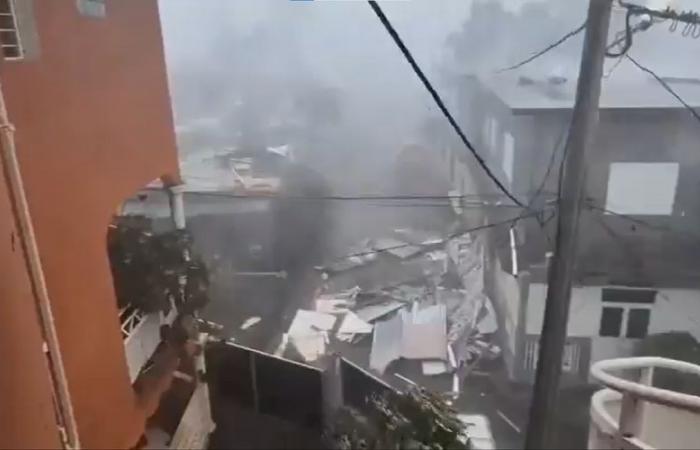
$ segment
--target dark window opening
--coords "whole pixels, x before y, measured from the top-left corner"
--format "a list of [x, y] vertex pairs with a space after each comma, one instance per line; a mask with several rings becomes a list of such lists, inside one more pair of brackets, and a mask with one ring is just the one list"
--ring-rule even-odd
[[636, 338], [640, 339], [646, 337], [647, 335], [650, 318], [650, 310], [645, 308], [637, 308], [629, 310], [626, 338]]
[[630, 303], [641, 303], [650, 304], [655, 302], [656, 292], [655, 290], [636, 289], [626, 289], [604, 288], [602, 291], [602, 301], [605, 302]]
[[602, 337], [619, 337], [620, 335], [624, 308], [610, 307], [604, 307], [602, 312], [599, 335]]
[[2, 53], [5, 58], [20, 58], [22, 55], [15, 14], [13, 0], [0, 0], [0, 44], [2, 48]]

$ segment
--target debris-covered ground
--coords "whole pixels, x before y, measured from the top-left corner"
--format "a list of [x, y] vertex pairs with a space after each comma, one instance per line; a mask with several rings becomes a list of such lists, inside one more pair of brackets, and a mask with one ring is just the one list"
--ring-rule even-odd
[[496, 328], [496, 322], [490, 301], [484, 292], [483, 244], [477, 236], [466, 234], [449, 240], [426, 232], [399, 229], [391, 236], [379, 239], [366, 239], [350, 250], [348, 255], [318, 269], [321, 279], [310, 309], [298, 309], [278, 349], [279, 354], [291, 350], [306, 363], [316, 363], [327, 354], [348, 346], [369, 347], [367, 367], [379, 375], [394, 371], [404, 363], [419, 364], [421, 377], [452, 377], [448, 391], [458, 397], [461, 380], [483, 360], [492, 360], [499, 356], [500, 350], [492, 341]]

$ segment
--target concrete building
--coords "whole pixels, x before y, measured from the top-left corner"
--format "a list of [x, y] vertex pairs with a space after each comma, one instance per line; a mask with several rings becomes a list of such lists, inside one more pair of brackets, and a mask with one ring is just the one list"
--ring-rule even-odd
[[[118, 206], [154, 178], [160, 178], [169, 186], [178, 181], [178, 167], [157, 0], [0, 0], [0, 13], [3, 60], [0, 76], [16, 144], [16, 154], [23, 187], [18, 185], [10, 159], [3, 158], [3, 181], [0, 185], [0, 229], [3, 235], [0, 262], [4, 275], [0, 284], [0, 314], [6, 321], [0, 329], [0, 352], [3, 356], [3, 375], [0, 379], [0, 447], [56, 448], [65, 445], [93, 448], [132, 448], [143, 435], [147, 418], [153, 413], [172, 378], [172, 369], [134, 389], [125, 353], [106, 244], [107, 228]], [[33, 227], [35, 241], [27, 231], [24, 216]], [[28, 209], [22, 210], [21, 194], [26, 193]]]
[[[582, 212], [577, 262], [563, 369], [571, 382], [586, 382], [591, 361], [632, 355], [636, 343], [647, 335], [670, 330], [685, 331], [700, 339], [700, 267], [695, 256], [700, 248], [700, 234], [694, 233], [700, 214], [700, 206], [696, 200], [700, 187], [697, 183], [700, 159], [696, 144], [700, 139], [700, 128], [690, 113], [650, 77], [622, 84], [604, 80], [600, 104], [600, 124], [590, 152], [585, 189], [586, 208]], [[576, 79], [493, 76], [486, 80], [466, 78], [460, 89], [461, 123], [497, 176], [524, 203], [541, 210], [556, 199], [560, 164], [573, 105]], [[534, 219], [520, 220], [513, 230], [496, 229], [492, 244], [492, 295], [499, 313], [505, 354], [513, 380], [533, 381], [546, 294], [546, 252], [551, 251], [555, 220], [550, 220], [543, 230]], [[445, 142], [440, 150], [455, 191], [463, 195], [478, 193], [491, 204], [510, 203], [481, 172], [463, 146]], [[700, 81], [669, 78], [669, 82], [690, 105], [700, 105]], [[498, 221], [518, 214], [511, 208], [492, 208], [477, 220]]]

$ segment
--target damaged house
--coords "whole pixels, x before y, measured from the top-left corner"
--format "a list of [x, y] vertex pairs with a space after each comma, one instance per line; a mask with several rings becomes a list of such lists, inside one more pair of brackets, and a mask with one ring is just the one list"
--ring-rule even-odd
[[[603, 359], [632, 355], [639, 340], [651, 334], [672, 330], [686, 331], [700, 338], [700, 281], [697, 258], [700, 236], [696, 231], [700, 208], [697, 201], [700, 158], [697, 148], [700, 132], [693, 116], [650, 77], [622, 85], [610, 79], [603, 82], [598, 133], [590, 150], [579, 236], [577, 264], [563, 365], [569, 382], [586, 382], [590, 363]], [[540, 210], [557, 198], [559, 170], [574, 100], [576, 80], [504, 76], [481, 80], [470, 76], [461, 86], [462, 123], [468, 124], [490, 166], [518, 198]], [[547, 256], [555, 230], [556, 220], [550, 220], [543, 230], [534, 219], [520, 220], [513, 229], [495, 231], [491, 248], [494, 257], [489, 271], [500, 328], [504, 354], [512, 378], [519, 381], [533, 381], [546, 294]], [[442, 156], [446, 170], [451, 174], [454, 188], [464, 193], [475, 186], [475, 170], [463, 156], [461, 147], [444, 145]], [[670, 78], [666, 80], [692, 106], [700, 106], [700, 80]], [[489, 218], [494, 221], [513, 214], [511, 208], [489, 210]], [[496, 193], [492, 184], [480, 183], [481, 192]]]
[[494, 359], [500, 350], [489, 342], [496, 328], [493, 309], [484, 291], [483, 244], [481, 237], [467, 234], [446, 239], [412, 230], [398, 229], [391, 236], [361, 241], [348, 255], [325, 267], [319, 267], [321, 283], [316, 293], [312, 310], [298, 310], [278, 350], [279, 355], [322, 366], [327, 356], [338, 352], [356, 364], [390, 380], [395, 375], [458, 397], [462, 380], [481, 358]]

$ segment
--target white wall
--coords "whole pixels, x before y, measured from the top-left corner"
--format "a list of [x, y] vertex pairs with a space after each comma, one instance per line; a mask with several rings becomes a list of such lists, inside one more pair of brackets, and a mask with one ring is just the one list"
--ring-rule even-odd
[[498, 302], [497, 308], [503, 316], [504, 330], [506, 337], [506, 343], [510, 348], [511, 354], [515, 354], [517, 347], [516, 343], [520, 310], [521, 304], [520, 291], [517, 279], [510, 274], [502, 270], [499, 259], [496, 257], [494, 266], [495, 276], [495, 280], [494, 287], [496, 290], [493, 300]]
[[[591, 361], [631, 355], [637, 340], [633, 339], [599, 336], [600, 323], [603, 305], [602, 298], [602, 286], [594, 287], [576, 287], [572, 289], [570, 317], [567, 329], [569, 337], [592, 337]], [[700, 290], [670, 289], [660, 289], [657, 294], [655, 303], [651, 307], [651, 311], [648, 334], [653, 334], [671, 331], [687, 331], [700, 341]], [[526, 330], [526, 334], [540, 334], [542, 325], [546, 292], [546, 284], [534, 283], [530, 285], [528, 304]], [[639, 304], [615, 303], [614, 306], [634, 308], [645, 307]]]
[[507, 131], [504, 135], [504, 148], [503, 159], [502, 164], [505, 175], [506, 174], [508, 181], [511, 186], [513, 181], [515, 143], [514, 138], [512, 134]]
[[621, 214], [654, 215], [668, 215], [672, 213], [678, 179], [679, 163], [611, 163], [610, 167], [607, 192], [606, 208]]

